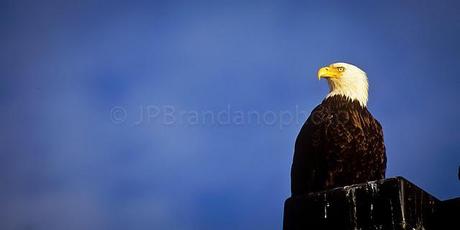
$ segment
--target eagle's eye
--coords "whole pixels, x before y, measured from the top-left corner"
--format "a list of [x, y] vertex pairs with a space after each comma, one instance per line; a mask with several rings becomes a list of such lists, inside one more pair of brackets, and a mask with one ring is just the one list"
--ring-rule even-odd
[[343, 67], [337, 67], [337, 69], [338, 71], [342, 72], [346, 69]]

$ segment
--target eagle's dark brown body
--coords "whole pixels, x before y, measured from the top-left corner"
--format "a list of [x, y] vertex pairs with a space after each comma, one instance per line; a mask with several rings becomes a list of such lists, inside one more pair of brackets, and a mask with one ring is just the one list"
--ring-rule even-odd
[[342, 96], [333, 96], [326, 99], [314, 109], [299, 133], [296, 142], [291, 174], [291, 186], [292, 194], [296, 195], [374, 180], [385, 178], [386, 158], [382, 128], [378, 121], [374, 119], [370, 112], [356, 101], [352, 101]]

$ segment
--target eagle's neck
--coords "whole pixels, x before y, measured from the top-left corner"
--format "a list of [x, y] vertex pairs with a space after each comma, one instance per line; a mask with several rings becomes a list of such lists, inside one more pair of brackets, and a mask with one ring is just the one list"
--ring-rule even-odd
[[329, 80], [328, 82], [330, 90], [329, 94], [325, 97], [328, 98], [334, 96], [343, 96], [353, 101], [354, 100], [358, 101], [362, 107], [366, 107], [368, 99], [368, 84], [367, 79], [363, 78], [358, 78], [354, 78], [340, 79], [340, 81], [334, 80]]

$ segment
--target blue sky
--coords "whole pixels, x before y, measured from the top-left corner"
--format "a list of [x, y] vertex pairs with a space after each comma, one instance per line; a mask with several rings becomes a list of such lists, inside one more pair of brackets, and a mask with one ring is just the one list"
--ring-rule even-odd
[[0, 2], [0, 116], [2, 124], [0, 139], [0, 225], [4, 229], [281, 229], [283, 202], [290, 194], [289, 174], [294, 141], [306, 115], [327, 93], [327, 82], [318, 81], [315, 74], [319, 67], [338, 61], [352, 62], [366, 71], [370, 82], [369, 109], [383, 125], [388, 157], [387, 177], [403, 176], [442, 200], [460, 196], [460, 182], [455, 178], [460, 164], [459, 100], [460, 32], [460, 3], [453, 1], [347, 1], [316, 1], [19, 1]]

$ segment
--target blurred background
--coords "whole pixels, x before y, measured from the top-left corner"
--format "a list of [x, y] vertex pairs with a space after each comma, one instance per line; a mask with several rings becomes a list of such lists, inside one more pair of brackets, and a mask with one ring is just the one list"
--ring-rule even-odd
[[369, 109], [383, 125], [388, 157], [387, 177], [403, 176], [442, 200], [460, 196], [460, 183], [456, 177], [460, 161], [459, 102], [460, 73], [460, 2], [456, 1], [284, 1], [70, 1], [38, 1], [4, 0], [0, 2], [0, 184], [0, 229], [69, 229], [282, 229], [283, 201], [290, 195], [290, 169], [295, 138], [309, 113], [328, 92], [326, 81], [317, 81], [316, 72], [319, 67], [338, 61], [353, 63], [367, 72], [370, 83]]

